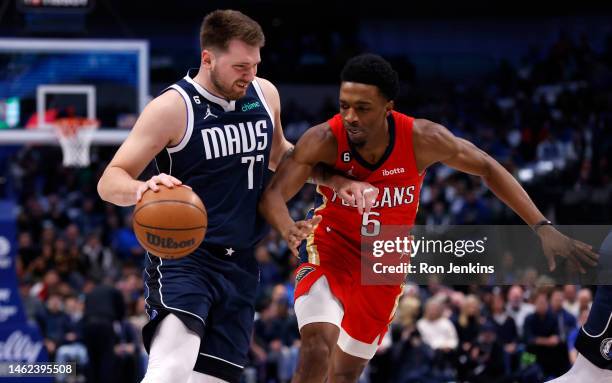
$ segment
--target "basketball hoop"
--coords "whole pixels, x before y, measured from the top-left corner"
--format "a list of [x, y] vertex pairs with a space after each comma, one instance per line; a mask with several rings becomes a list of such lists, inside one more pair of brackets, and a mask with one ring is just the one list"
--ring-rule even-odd
[[61, 146], [63, 154], [63, 165], [67, 167], [87, 167], [90, 163], [90, 148], [94, 133], [99, 125], [99, 121], [90, 119], [74, 117], [62, 118], [55, 121], [52, 124]]

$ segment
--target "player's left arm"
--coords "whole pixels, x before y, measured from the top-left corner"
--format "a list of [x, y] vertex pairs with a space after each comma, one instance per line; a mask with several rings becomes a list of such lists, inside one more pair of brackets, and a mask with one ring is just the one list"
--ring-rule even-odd
[[[455, 136], [443, 126], [424, 119], [415, 120], [413, 137], [417, 166], [420, 173], [434, 163], [439, 162], [463, 172], [481, 177], [491, 191], [502, 201], [516, 213], [530, 226], [543, 221], [545, 217], [535, 205], [527, 193], [515, 178], [498, 162], [486, 153], [467, 140]], [[542, 242], [543, 248], [551, 271], [555, 268], [554, 256], [561, 256], [566, 257], [576, 265], [581, 272], [585, 271], [580, 263], [585, 263], [592, 266], [596, 265], [597, 254], [593, 253], [590, 246], [581, 242], [566, 237], [549, 224], [541, 227], [536, 231]]]
[[280, 96], [276, 87], [269, 81], [263, 78], [257, 77], [256, 80], [260, 86], [264, 95], [265, 100], [269, 107], [272, 114], [274, 127], [273, 136], [269, 165], [269, 169], [275, 171], [282, 159], [289, 151], [293, 149], [293, 144], [286, 140], [284, 135], [280, 117], [281, 113]]
[[[312, 169], [308, 182], [326, 186], [336, 191], [340, 196], [348, 201], [357, 201], [361, 200], [367, 201], [362, 207], [368, 214], [373, 203], [377, 199], [378, 190], [368, 183], [361, 182], [347, 178], [335, 171], [331, 167], [319, 164]], [[275, 171], [283, 160], [290, 156], [295, 146], [289, 142], [285, 137], [283, 131], [280, 117], [281, 113], [280, 96], [278, 90], [270, 81], [258, 77], [257, 80], [274, 117], [274, 128], [272, 145], [269, 164], [269, 169]], [[374, 190], [366, 200], [363, 192], [367, 190]]]

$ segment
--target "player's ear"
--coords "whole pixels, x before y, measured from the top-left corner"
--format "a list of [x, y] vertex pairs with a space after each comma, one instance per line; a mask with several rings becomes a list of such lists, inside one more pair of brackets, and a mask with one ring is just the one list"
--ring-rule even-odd
[[387, 113], [391, 111], [392, 109], [393, 111], [394, 105], [394, 101], [392, 100], [390, 100], [386, 103], [385, 108], [387, 112]]
[[201, 63], [203, 67], [207, 69], [211, 69], [212, 65], [212, 62], [214, 58], [214, 55], [212, 51], [207, 49], [203, 49], [201, 55]]

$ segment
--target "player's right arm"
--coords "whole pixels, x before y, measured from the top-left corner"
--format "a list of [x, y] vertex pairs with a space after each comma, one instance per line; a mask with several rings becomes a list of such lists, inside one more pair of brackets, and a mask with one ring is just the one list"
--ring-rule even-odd
[[168, 91], [153, 100], [146, 106], [129, 135], [106, 168], [98, 183], [97, 188], [99, 194], [102, 199], [119, 206], [133, 206], [147, 189], [158, 190], [157, 184], [162, 183], [170, 188], [182, 182], [174, 177], [161, 173], [144, 182], [136, 179], [155, 156], [167, 146], [171, 146], [180, 142], [185, 129], [187, 118], [183, 99], [176, 91]]
[[333, 166], [336, 158], [337, 144], [334, 136], [328, 124], [324, 123], [313, 127], [306, 131], [296, 144], [294, 149], [279, 165], [273, 177], [261, 198], [259, 205], [259, 211], [264, 217], [283, 237], [287, 242], [292, 252], [297, 256], [297, 246], [312, 230], [320, 220], [320, 216], [306, 221], [294, 222], [289, 213], [286, 202], [294, 196], [306, 182], [317, 164], [322, 163]]

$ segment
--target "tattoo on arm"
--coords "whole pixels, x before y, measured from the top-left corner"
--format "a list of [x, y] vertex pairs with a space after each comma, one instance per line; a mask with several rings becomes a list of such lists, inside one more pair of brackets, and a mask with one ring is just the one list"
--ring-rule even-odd
[[291, 156], [293, 156], [292, 155], [294, 151], [294, 146], [292, 146], [288, 149], [287, 149], [281, 158], [281, 161], [279, 162], [283, 162], [283, 161]]

